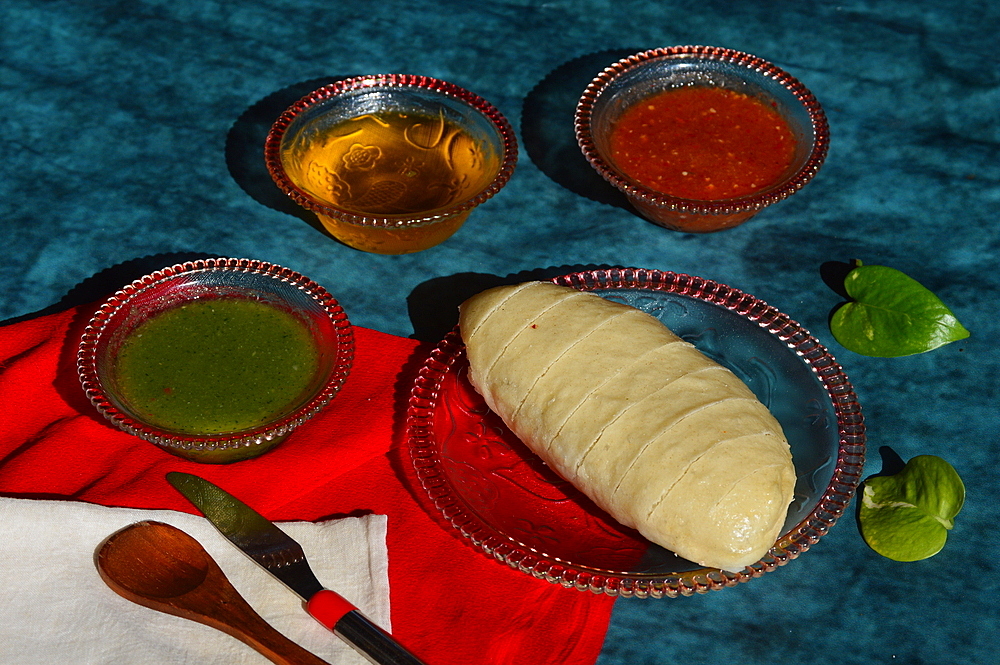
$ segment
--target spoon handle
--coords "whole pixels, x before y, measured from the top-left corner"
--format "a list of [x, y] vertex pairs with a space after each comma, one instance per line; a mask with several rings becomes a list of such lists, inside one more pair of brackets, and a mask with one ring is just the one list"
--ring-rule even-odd
[[282, 634], [257, 614], [235, 591], [221, 600], [228, 606], [226, 615], [213, 614], [212, 616], [190, 617], [225, 632], [247, 644], [278, 665], [328, 665], [328, 663], [305, 649]]

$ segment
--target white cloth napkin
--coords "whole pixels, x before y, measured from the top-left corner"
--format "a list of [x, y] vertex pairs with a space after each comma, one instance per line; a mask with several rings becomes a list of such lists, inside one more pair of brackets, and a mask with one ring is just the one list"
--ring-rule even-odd
[[[143, 520], [155, 520], [176, 526], [200, 542], [255, 611], [287, 637], [334, 665], [360, 665], [368, 662], [304, 611], [301, 600], [234, 547], [203, 517], [178, 512], [110, 508], [78, 502], [0, 498], [0, 663], [7, 665], [97, 664], [132, 665], [257, 665], [271, 662], [235, 638], [202, 624], [142, 607], [117, 595], [99, 578], [94, 557], [102, 542], [115, 531]], [[385, 515], [373, 515], [318, 523], [284, 522], [279, 527], [300, 543], [314, 572], [323, 584], [344, 596], [374, 622], [390, 631], [390, 615]]]

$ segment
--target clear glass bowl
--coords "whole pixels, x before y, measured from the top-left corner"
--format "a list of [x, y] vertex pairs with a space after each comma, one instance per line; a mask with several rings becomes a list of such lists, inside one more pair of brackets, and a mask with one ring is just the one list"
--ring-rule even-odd
[[[700, 46], [678, 46], [647, 51], [625, 58], [609, 66], [589, 84], [578, 103], [575, 116], [575, 131], [580, 148], [592, 167], [606, 180], [623, 192], [639, 213], [656, 224], [677, 231], [700, 233], [722, 230], [741, 224], [766, 207], [792, 195], [813, 178], [825, 160], [829, 144], [829, 128], [821, 105], [803, 84], [776, 66], [755, 56], [724, 48]], [[617, 120], [634, 104], [660, 92], [685, 86], [720, 87], [749, 95], [775, 108], [791, 128], [796, 144], [794, 159], [781, 181], [755, 193], [737, 198], [718, 200], [688, 200], [655, 191], [632, 180], [618, 168], [610, 157], [610, 136]]]
[[473, 209], [495, 195], [508, 182], [517, 161], [517, 143], [513, 130], [502, 114], [487, 101], [458, 86], [428, 77], [404, 75], [374, 75], [346, 79], [318, 89], [286, 110], [273, 125], [265, 142], [266, 165], [276, 184], [298, 204], [314, 213], [334, 237], [355, 249], [382, 254], [399, 254], [420, 251], [439, 244], [458, 230]]
[[[341, 388], [350, 371], [354, 353], [353, 331], [346, 315], [335, 299], [321, 286], [292, 270], [258, 260], [223, 258], [213, 258], [174, 265], [144, 276], [121, 289], [105, 302], [93, 316], [81, 339], [77, 359], [78, 371], [84, 392], [100, 413], [122, 430], [156, 444], [177, 455], [197, 462], [226, 463], [255, 457], [271, 449], [292, 431], [327, 405]], [[136, 328], [157, 314], [194, 301], [210, 301], [215, 299], [251, 300], [264, 303], [292, 315], [308, 329], [319, 352], [316, 369], [306, 390], [269, 422], [241, 430], [195, 434], [167, 429], [150, 423], [125, 397], [115, 369], [123, 344]]]
[[448, 522], [480, 550], [515, 569], [562, 586], [611, 595], [660, 598], [701, 593], [746, 582], [791, 561], [820, 539], [844, 512], [862, 477], [865, 449], [865, 430], [861, 409], [849, 380], [833, 357], [808, 331], [763, 301], [725, 285], [682, 274], [636, 269], [615, 269], [568, 274], [552, 281], [634, 306], [653, 315], [713, 359], [734, 371], [779, 420], [790, 444], [797, 475], [795, 493], [781, 537], [760, 561], [737, 573], [702, 567], [680, 558], [617, 523], [531, 453], [489, 408], [468, 381], [464, 346], [457, 330], [448, 334], [426, 360], [411, 391], [407, 421], [407, 439], [415, 472], [425, 491]]

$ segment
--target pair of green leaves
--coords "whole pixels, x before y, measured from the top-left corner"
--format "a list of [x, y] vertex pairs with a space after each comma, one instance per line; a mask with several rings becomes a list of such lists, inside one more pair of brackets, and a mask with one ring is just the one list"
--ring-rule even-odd
[[[883, 266], [865, 266], [857, 261], [844, 280], [844, 288], [851, 301], [840, 306], [831, 317], [830, 328], [836, 340], [847, 349], [863, 355], [877, 357], [896, 357], [923, 353], [968, 337], [970, 333], [938, 297], [915, 280], [898, 270]], [[933, 556], [943, 548], [956, 516], [964, 505], [965, 489], [960, 476], [948, 462], [932, 454], [913, 457], [896, 475], [871, 477], [864, 482], [858, 518], [862, 537], [871, 548], [885, 557], [902, 562], [918, 561]]]
[[847, 275], [843, 283], [847, 294], [852, 300], [839, 307], [831, 317], [830, 327], [834, 337], [843, 347], [862, 355], [880, 357], [897, 357], [926, 352], [971, 335], [938, 297], [915, 280], [898, 270], [883, 266], [865, 266], [858, 263]]
[[910, 459], [899, 473], [891, 476], [877, 476], [867, 479], [864, 484], [859, 511], [859, 524], [862, 535], [868, 545], [879, 554], [897, 561], [909, 562], [929, 558], [942, 550], [955, 519], [964, 504], [965, 488], [958, 474], [950, 464], [939, 457], [931, 455], [921, 455]]

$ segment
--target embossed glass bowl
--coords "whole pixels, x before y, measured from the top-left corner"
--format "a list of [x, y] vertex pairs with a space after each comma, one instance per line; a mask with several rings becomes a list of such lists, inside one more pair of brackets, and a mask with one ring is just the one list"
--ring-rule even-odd
[[[810, 181], [820, 168], [828, 151], [829, 129], [824, 112], [812, 93], [798, 80], [774, 65], [755, 56], [724, 48], [700, 46], [678, 46], [647, 51], [627, 57], [609, 66], [589, 84], [578, 103], [575, 116], [576, 137], [585, 157], [599, 174], [622, 192], [641, 215], [660, 226], [678, 231], [700, 233], [722, 230], [741, 224], [766, 207], [790, 196]], [[610, 137], [616, 122], [628, 108], [652, 95], [671, 89], [688, 86], [719, 87], [749, 95], [775, 108], [791, 128], [796, 144], [793, 161], [779, 182], [755, 193], [731, 199], [713, 200], [688, 200], [655, 191], [634, 181], [619, 168], [610, 156]]]
[[[258, 260], [215, 258], [174, 265], [142, 277], [117, 292], [100, 307], [85, 330], [78, 349], [78, 371], [84, 391], [99, 412], [117, 427], [186, 459], [209, 463], [229, 463], [261, 455], [286, 438], [293, 430], [324, 408], [340, 389], [349, 374], [354, 354], [353, 332], [347, 317], [335, 299], [321, 286], [292, 270]], [[122, 390], [122, 378], [116, 370], [124, 343], [133, 331], [156, 315], [193, 302], [214, 302], [222, 299], [263, 303], [294, 317], [308, 330], [318, 351], [318, 362], [305, 390], [268, 421], [242, 430], [195, 433], [153, 424], [138, 405], [131, 403]], [[202, 367], [197, 378], [208, 382], [212, 368]], [[264, 385], [274, 376], [263, 377]]]
[[504, 116], [486, 100], [453, 84], [427, 77], [403, 75], [373, 75], [342, 80], [315, 91], [286, 110], [274, 124], [265, 142], [266, 165], [276, 184], [298, 204], [315, 213], [327, 230], [340, 241], [359, 250], [384, 254], [400, 254], [420, 251], [441, 243], [458, 230], [473, 209], [495, 195], [509, 180], [518, 158], [515, 134]]
[[842, 515], [860, 482], [865, 455], [865, 430], [861, 410], [848, 378], [828, 351], [804, 328], [765, 302], [728, 286], [688, 275], [639, 269], [617, 269], [574, 273], [554, 279], [555, 283], [591, 291], [653, 314], [684, 339], [736, 373], [778, 418], [790, 443], [797, 476], [795, 493], [781, 537], [761, 560], [737, 573], [701, 567], [674, 555], [614, 521], [532, 454], [486, 406], [468, 381], [464, 346], [457, 330], [446, 336], [426, 360], [412, 389], [407, 420], [407, 439], [415, 472], [425, 491], [446, 519], [480, 550], [513, 568], [563, 586], [615, 596], [664, 597], [702, 593], [748, 581], [791, 561], [820, 539]]

